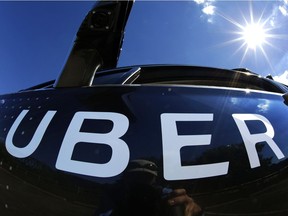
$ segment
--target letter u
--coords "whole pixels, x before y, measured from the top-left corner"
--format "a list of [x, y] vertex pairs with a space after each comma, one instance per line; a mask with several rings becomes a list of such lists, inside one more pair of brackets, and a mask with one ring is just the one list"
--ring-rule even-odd
[[13, 143], [13, 138], [15, 133], [21, 122], [26, 115], [29, 111], [30, 110], [23, 110], [17, 118], [10, 129], [6, 138], [6, 148], [9, 153], [14, 156], [18, 158], [24, 158], [29, 156], [36, 150], [40, 143], [46, 130], [52, 119], [57, 111], [48, 111], [45, 115], [41, 121], [34, 134], [30, 142], [24, 147], [16, 147]]

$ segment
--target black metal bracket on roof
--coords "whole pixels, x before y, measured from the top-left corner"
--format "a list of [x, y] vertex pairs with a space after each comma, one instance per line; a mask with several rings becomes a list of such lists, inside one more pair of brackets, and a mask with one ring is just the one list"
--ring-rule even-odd
[[119, 57], [123, 39], [125, 26], [134, 2], [133, 0], [128, 0], [124, 1], [99, 1], [87, 15], [79, 28], [74, 45], [62, 72], [56, 81], [54, 85], [55, 88], [66, 87], [73, 87], [90, 86], [93, 80], [96, 71], [114, 68], [117, 66], [118, 58]]
[[269, 74], [265, 77], [268, 79], [274, 80], [271, 74]]

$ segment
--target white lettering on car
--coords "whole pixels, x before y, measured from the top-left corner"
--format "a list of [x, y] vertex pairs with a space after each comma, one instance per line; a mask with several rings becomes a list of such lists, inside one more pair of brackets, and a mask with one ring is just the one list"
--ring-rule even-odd
[[181, 164], [180, 149], [185, 146], [189, 146], [210, 145], [211, 141], [211, 134], [203, 135], [178, 135], [177, 129], [176, 122], [183, 121], [213, 121], [213, 114], [189, 114], [185, 113], [183, 114], [165, 113], [161, 115], [161, 119], [163, 148], [163, 154], [164, 178], [167, 180], [194, 179], [203, 178], [214, 176], [225, 175], [228, 171], [229, 162], [223, 162], [210, 164], [183, 166]]
[[36, 150], [40, 143], [47, 128], [56, 112], [57, 111], [48, 111], [43, 118], [36, 130], [30, 142], [24, 147], [18, 147], [14, 145], [13, 140], [14, 135], [16, 131], [23, 119], [29, 111], [30, 110], [23, 110], [19, 115], [13, 124], [8, 133], [6, 139], [6, 148], [9, 153], [13, 156], [19, 158], [24, 158], [29, 156]]
[[[57, 157], [55, 167], [60, 170], [95, 177], [111, 177], [121, 174], [126, 168], [130, 158], [130, 151], [128, 145], [121, 137], [125, 135], [129, 127], [129, 120], [125, 115], [113, 112], [88, 112], [80, 111], [75, 113], [67, 129]], [[181, 156], [180, 151], [182, 147], [203, 146], [211, 145], [212, 134], [179, 135], [177, 128], [177, 122], [208, 122], [213, 122], [214, 113], [162, 113], [160, 117], [161, 123], [162, 137], [164, 178], [167, 180], [196, 179], [224, 175], [228, 173], [229, 165], [229, 161], [216, 163], [193, 165], [182, 165]], [[256, 148], [256, 144], [260, 142], [266, 142], [279, 160], [284, 158], [284, 155], [273, 139], [275, 134], [272, 124], [264, 116], [257, 114], [231, 114], [234, 120], [242, 137], [247, 153], [251, 168], [255, 168], [261, 166], [259, 157]], [[16, 132], [29, 110], [23, 110], [16, 119], [8, 132], [5, 143], [8, 153], [17, 158], [26, 158], [33, 154], [37, 149], [50, 123], [57, 111], [47, 111], [38, 126], [30, 142], [24, 147], [17, 147], [13, 142], [13, 138]], [[99, 163], [76, 160], [72, 158], [76, 145], [82, 143], [91, 143], [97, 145], [108, 145], [112, 150], [111, 159], [105, 163]], [[107, 120], [113, 123], [112, 130], [106, 133], [85, 132], [80, 130], [85, 120]], [[251, 120], [263, 123], [266, 129], [266, 133], [251, 134], [246, 123]]]
[[[273, 140], [274, 134], [274, 130], [271, 124], [268, 119], [263, 116], [256, 114], [232, 114], [232, 118], [233, 117], [243, 139], [248, 156], [251, 168], [259, 167], [260, 163], [256, 148], [256, 144], [260, 142], [266, 142], [274, 152], [278, 159], [280, 159], [284, 157], [284, 155], [277, 145]], [[265, 126], [267, 130], [265, 133], [253, 134], [250, 133], [245, 121], [250, 121], [252, 120], [261, 121]]]
[[[127, 131], [129, 126], [129, 122], [127, 117], [122, 114], [109, 112], [76, 112], [67, 130], [58, 155], [56, 163], [56, 168], [60, 170], [86, 175], [98, 177], [110, 177], [115, 176], [119, 174], [124, 171], [128, 164], [130, 155], [129, 149], [127, 145], [120, 137], [124, 135]], [[102, 164], [93, 163], [81, 161], [71, 160], [75, 145], [80, 142], [95, 143], [111, 146], [112, 150], [112, 155], [110, 161], [106, 163]], [[94, 133], [80, 132], [81, 127], [85, 119], [98, 120], [109, 120], [113, 122], [113, 126], [112, 130], [108, 133]]]

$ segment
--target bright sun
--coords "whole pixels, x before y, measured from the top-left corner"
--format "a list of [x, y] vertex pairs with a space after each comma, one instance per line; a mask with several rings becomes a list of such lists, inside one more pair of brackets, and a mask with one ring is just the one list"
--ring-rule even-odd
[[265, 50], [267, 46], [274, 47], [270, 40], [272, 38], [280, 38], [275, 35], [270, 33], [274, 28], [269, 21], [269, 17], [264, 19], [262, 11], [262, 15], [256, 19], [254, 14], [252, 8], [249, 9], [250, 13], [245, 17], [242, 13], [243, 17], [242, 23], [235, 20], [222, 14], [219, 14], [220, 16], [229, 22], [237, 28], [237, 30], [232, 32], [236, 36], [231, 40], [225, 42], [226, 44], [235, 43], [240, 43], [240, 46], [235, 50], [235, 54], [236, 53], [243, 49], [243, 54], [240, 63], [241, 66], [245, 59], [252, 52], [254, 52], [256, 57], [260, 51], [270, 66], [269, 57]]
[[263, 43], [267, 42], [266, 40], [267, 34], [266, 36], [265, 29], [260, 24], [256, 23], [250, 23], [252, 24], [248, 24], [243, 28], [242, 37], [242, 38], [247, 46], [247, 48], [253, 49], [254, 51], [257, 47], [261, 48], [263, 44]]
[[281, 51], [278, 46], [276, 46], [279, 42], [275, 41], [281, 39], [287, 39], [287, 34], [277, 34], [278, 30], [279, 22], [277, 23], [274, 16], [271, 15], [270, 9], [268, 12], [265, 6], [262, 11], [261, 8], [257, 8], [257, 10], [253, 10], [253, 1], [249, 1], [248, 8], [243, 9], [239, 10], [239, 16], [235, 17], [233, 13], [233, 18], [224, 13], [219, 10], [217, 14], [228, 22], [228, 24], [231, 24], [231, 30], [228, 29], [227, 33], [229, 34], [230, 40], [225, 37], [225, 41], [220, 45], [229, 45], [234, 44], [234, 51], [232, 54], [233, 56], [237, 54], [238, 59], [242, 54], [242, 58], [239, 61], [239, 66], [243, 68], [243, 65], [255, 63], [260, 64], [264, 64], [263, 60], [269, 65], [270, 69], [275, 70], [271, 62], [271, 54], [272, 49]]

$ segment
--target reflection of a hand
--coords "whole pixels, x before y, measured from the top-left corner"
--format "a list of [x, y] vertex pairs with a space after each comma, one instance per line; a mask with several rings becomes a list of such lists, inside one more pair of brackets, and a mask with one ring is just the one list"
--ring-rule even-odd
[[184, 204], [185, 208], [185, 216], [200, 216], [202, 212], [202, 210], [200, 206], [196, 203], [194, 201], [191, 197], [188, 196], [185, 189], [176, 189], [171, 193], [171, 197], [168, 201], [168, 204], [171, 206]]

